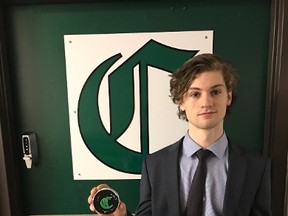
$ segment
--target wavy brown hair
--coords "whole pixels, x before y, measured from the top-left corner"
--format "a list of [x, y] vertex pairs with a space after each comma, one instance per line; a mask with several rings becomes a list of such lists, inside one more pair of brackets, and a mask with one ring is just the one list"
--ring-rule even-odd
[[227, 61], [214, 54], [204, 53], [206, 54], [201, 54], [191, 58], [187, 61], [175, 72], [171, 74], [170, 87], [170, 96], [173, 102], [178, 105], [178, 118], [187, 120], [186, 113], [179, 108], [179, 105], [182, 100], [184, 95], [189, 88], [192, 82], [197, 76], [203, 72], [215, 71], [219, 71], [222, 73], [225, 84], [228, 92], [232, 91], [232, 104], [227, 107], [227, 113], [231, 113], [231, 106], [236, 98], [236, 88], [238, 83], [235, 72], [231, 64]]

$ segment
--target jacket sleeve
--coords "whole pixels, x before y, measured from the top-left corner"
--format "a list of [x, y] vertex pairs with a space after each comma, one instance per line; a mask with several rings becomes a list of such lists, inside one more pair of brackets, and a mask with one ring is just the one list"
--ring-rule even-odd
[[257, 192], [256, 195], [254, 204], [251, 210], [251, 215], [254, 216], [272, 216], [271, 205], [271, 184], [270, 165], [270, 161], [268, 160], [267, 159], [266, 164], [261, 181]]
[[136, 210], [136, 216], [150, 216], [152, 215], [152, 211], [151, 192], [151, 188], [149, 178], [149, 174], [147, 170], [146, 157], [145, 157], [143, 161], [142, 168], [142, 173], [140, 187], [140, 199], [139, 204]]

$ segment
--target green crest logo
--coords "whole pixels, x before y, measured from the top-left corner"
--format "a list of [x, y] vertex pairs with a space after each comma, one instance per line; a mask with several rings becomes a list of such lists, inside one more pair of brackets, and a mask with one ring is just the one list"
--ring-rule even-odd
[[102, 198], [100, 202], [100, 206], [104, 209], [107, 210], [112, 208], [113, 206], [114, 205], [109, 205], [109, 200], [113, 199], [112, 198], [111, 196], [107, 196], [103, 198]]
[[[99, 108], [99, 89], [104, 76], [111, 67], [122, 57], [121, 53], [114, 55], [107, 59], [98, 66], [94, 70], [88, 78], [82, 89], [78, 104], [78, 122], [81, 135], [84, 142], [87, 147], [94, 156], [103, 163], [112, 168], [126, 173], [137, 174], [141, 174], [142, 158], [149, 153], [149, 149], [148, 94], [149, 83], [148, 82], [148, 66], [160, 69], [168, 73], [172, 73], [187, 60], [196, 54], [199, 50], [181, 50], [161, 44], [154, 40], [150, 40], [124, 62], [109, 74], [108, 80], [109, 86], [109, 97], [110, 111], [110, 131], [106, 130], [104, 126]], [[134, 90], [134, 68], [139, 66], [140, 102], [140, 133], [141, 151], [137, 152], [126, 147], [124, 143], [119, 143], [117, 140], [126, 130], [130, 124], [135, 111]], [[103, 199], [103, 206], [109, 207], [108, 202], [109, 196]]]

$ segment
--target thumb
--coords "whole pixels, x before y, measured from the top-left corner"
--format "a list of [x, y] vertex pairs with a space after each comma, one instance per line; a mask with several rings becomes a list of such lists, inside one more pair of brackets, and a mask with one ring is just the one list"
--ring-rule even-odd
[[114, 216], [125, 216], [126, 214], [127, 209], [126, 208], [126, 204], [124, 202], [120, 202], [120, 204], [119, 204], [118, 209], [115, 213], [117, 212], [118, 213]]

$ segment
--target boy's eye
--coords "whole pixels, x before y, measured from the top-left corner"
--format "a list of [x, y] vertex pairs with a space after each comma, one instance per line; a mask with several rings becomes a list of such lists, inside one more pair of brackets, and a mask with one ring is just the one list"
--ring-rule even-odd
[[196, 98], [200, 97], [200, 92], [193, 92], [189, 95], [192, 97]]
[[217, 95], [221, 93], [222, 91], [220, 89], [216, 89], [212, 91], [211, 94], [213, 95]]

